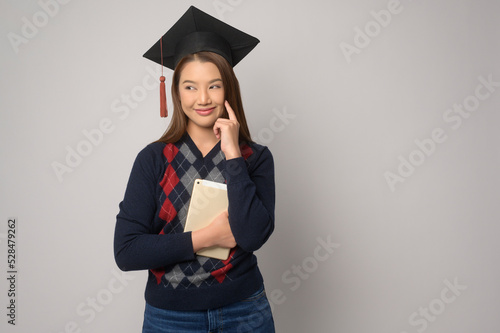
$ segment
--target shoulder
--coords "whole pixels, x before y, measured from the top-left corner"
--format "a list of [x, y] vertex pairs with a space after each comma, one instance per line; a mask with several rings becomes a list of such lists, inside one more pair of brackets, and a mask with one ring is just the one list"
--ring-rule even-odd
[[134, 167], [137, 171], [157, 173], [162, 169], [165, 164], [166, 160], [164, 150], [167, 145], [164, 143], [158, 142], [154, 142], [147, 145], [138, 153], [134, 163]]
[[137, 160], [147, 160], [152, 161], [150, 160], [160, 158], [163, 154], [164, 149], [166, 145], [165, 143], [157, 142], [153, 142], [144, 147], [138, 154], [137, 156]]

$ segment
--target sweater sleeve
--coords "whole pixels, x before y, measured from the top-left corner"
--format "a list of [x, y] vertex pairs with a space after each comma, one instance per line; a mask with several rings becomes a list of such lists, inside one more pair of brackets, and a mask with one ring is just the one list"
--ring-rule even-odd
[[157, 234], [153, 232], [153, 227], [158, 201], [156, 194], [158, 183], [158, 174], [162, 167], [161, 155], [148, 146], [140, 152], [135, 161], [132, 169], [123, 200], [119, 206], [120, 210], [117, 216], [114, 238], [114, 254], [116, 263], [121, 270], [127, 271], [132, 270], [153, 269], [162, 267], [179, 262], [194, 259], [193, 247], [191, 237], [191, 233]]
[[229, 207], [228, 212], [230, 225], [237, 244], [245, 251], [250, 252], [258, 250], [267, 240], [270, 236], [274, 229], [275, 190], [274, 173], [274, 163], [272, 155], [268, 148], [264, 147], [260, 154], [255, 159], [248, 169], [243, 157], [228, 160], [226, 163], [226, 177], [228, 192]]

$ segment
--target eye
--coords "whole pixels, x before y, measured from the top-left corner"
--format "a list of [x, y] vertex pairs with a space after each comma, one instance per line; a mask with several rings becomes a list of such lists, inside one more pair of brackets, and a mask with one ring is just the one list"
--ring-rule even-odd
[[209, 89], [219, 89], [223, 87], [220, 85], [213, 85], [209, 87], [211, 88]]
[[195, 90], [195, 87], [191, 86], [185, 86], [184, 89], [187, 90]]

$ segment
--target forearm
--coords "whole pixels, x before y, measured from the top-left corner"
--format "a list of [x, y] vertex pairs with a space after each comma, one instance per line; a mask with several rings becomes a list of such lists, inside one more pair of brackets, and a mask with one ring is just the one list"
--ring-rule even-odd
[[[170, 265], [175, 263], [194, 259], [194, 254], [191, 233], [180, 233], [164, 235], [159, 235], [143, 233], [131, 231], [118, 222], [115, 232], [114, 247], [115, 260], [119, 268], [125, 271], [134, 270], [153, 269]], [[123, 221], [120, 223], [128, 223]]]
[[211, 236], [206, 228], [204, 228], [192, 232], [192, 238], [193, 252], [197, 252], [205, 248], [212, 246], [212, 236]]

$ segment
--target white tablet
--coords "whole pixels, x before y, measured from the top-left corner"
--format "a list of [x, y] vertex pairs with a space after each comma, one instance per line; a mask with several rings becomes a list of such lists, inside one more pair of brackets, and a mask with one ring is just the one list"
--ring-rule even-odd
[[[194, 184], [189, 206], [184, 232], [197, 230], [207, 226], [219, 215], [228, 208], [227, 186], [223, 183], [219, 183], [207, 180], [196, 179]], [[209, 247], [201, 250], [197, 252], [198, 255], [225, 260], [229, 257], [230, 249], [221, 247]]]

